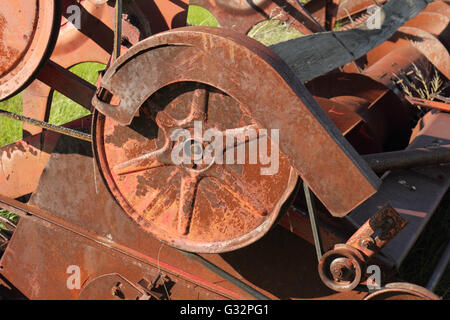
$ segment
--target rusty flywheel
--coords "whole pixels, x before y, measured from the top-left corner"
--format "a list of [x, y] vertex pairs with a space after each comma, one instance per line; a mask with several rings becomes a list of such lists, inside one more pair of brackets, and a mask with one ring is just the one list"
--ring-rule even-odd
[[[276, 220], [280, 211], [294, 189], [298, 177], [285, 156], [280, 156], [278, 172], [273, 175], [260, 175], [265, 166], [258, 162], [251, 163], [249, 150], [263, 140], [257, 133], [258, 128], [241, 109], [239, 103], [225, 93], [213, 87], [190, 82], [181, 82], [161, 88], [144, 103], [130, 125], [125, 127], [100, 114], [96, 118], [96, 129], [95, 140], [98, 160], [110, 190], [124, 210], [144, 229], [168, 244], [187, 251], [204, 252], [221, 252], [236, 249], [257, 240], [265, 234]], [[240, 143], [245, 153], [242, 164], [226, 164], [229, 155], [234, 157]], [[212, 158], [206, 159], [212, 143], [206, 141], [206, 134], [215, 134], [214, 142], [222, 148], [211, 153]], [[179, 155], [187, 154], [189, 161], [173, 161]], [[245, 141], [234, 140], [241, 133], [250, 137]], [[228, 137], [233, 137], [233, 143], [229, 143]], [[200, 127], [201, 135], [196, 132]]]
[[52, 51], [59, 30], [60, 22], [59, 1], [37, 0], [19, 0], [15, 1], [3, 2], [0, 8], [0, 100], [4, 100], [18, 92], [33, 80], [36, 76], [39, 69], [49, 56]]
[[[257, 42], [235, 32], [215, 28], [189, 27], [156, 35], [136, 44], [115, 62], [103, 77], [100, 92], [93, 98], [93, 104], [100, 113], [95, 116], [93, 128], [94, 148], [99, 166], [109, 189], [126, 213], [144, 229], [160, 240], [182, 250], [198, 252], [222, 252], [234, 250], [247, 245], [262, 237], [276, 221], [281, 209], [295, 188], [298, 174], [306, 179], [315, 193], [338, 215], [344, 214], [374, 192], [372, 180], [351, 155], [351, 148], [299, 81], [294, 81], [287, 66], [268, 49]], [[351, 184], [343, 182], [335, 176], [344, 174], [332, 166], [348, 163], [347, 176], [352, 176]], [[311, 143], [319, 146], [319, 153], [329, 152], [327, 160], [311, 149]], [[336, 198], [335, 190], [349, 188], [353, 191]], [[317, 179], [316, 170], [327, 170], [326, 178]], [[278, 95], [272, 95], [270, 89], [277, 87]]]

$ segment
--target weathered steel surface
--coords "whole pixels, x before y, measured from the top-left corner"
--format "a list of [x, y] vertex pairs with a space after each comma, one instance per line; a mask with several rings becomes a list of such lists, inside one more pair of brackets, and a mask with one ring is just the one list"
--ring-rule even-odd
[[[161, 32], [172, 29], [186, 26], [189, 0], [179, 0], [175, 1], [159, 0], [154, 0], [150, 1], [146, 0], [137, 0], [133, 1], [124, 1], [124, 13], [129, 15], [133, 14], [141, 20], [141, 24], [148, 23], [151, 34], [155, 34]], [[139, 29], [144, 37], [149, 36], [145, 31], [140, 25]]]
[[442, 145], [440, 146], [430, 146], [426, 148], [410, 149], [405, 150], [366, 155], [363, 157], [374, 171], [378, 173], [383, 173], [389, 170], [407, 168], [435, 166], [450, 164], [450, 145]]
[[[281, 218], [279, 223], [279, 225], [312, 244], [314, 244], [310, 221], [307, 216], [307, 212], [302, 208], [306, 205], [302, 203], [297, 203], [292, 206], [289, 209]], [[323, 216], [329, 216], [328, 212], [319, 212], [320, 215], [318, 221], [319, 229], [319, 233], [324, 250], [328, 250], [333, 247], [337, 243], [344, 243], [351, 235], [354, 231], [354, 227], [350, 226], [350, 231], [347, 231], [345, 226], [340, 223], [339, 227], [331, 225], [326, 219], [323, 219]], [[297, 197], [296, 202], [300, 202]]]
[[[155, 258], [145, 259], [130, 256], [109, 248], [104, 245], [98, 245], [98, 239], [89, 239], [44, 221], [32, 221], [26, 220], [21, 222], [16, 234], [1, 260], [2, 274], [13, 282], [28, 299], [72, 299], [85, 298], [81, 293], [92, 279], [110, 273], [120, 273], [135, 283], [145, 278], [155, 280], [160, 272], [167, 278], [167, 290], [171, 299], [192, 299], [196, 297], [203, 299], [240, 299], [244, 297], [198, 278], [180, 269], [169, 266]], [[78, 266], [80, 270], [80, 287], [70, 287], [70, 266]], [[107, 288], [106, 292], [102, 291], [88, 297], [92, 299], [102, 299], [111, 294], [111, 288]], [[164, 288], [162, 285], [159, 289], [165, 296]], [[135, 297], [126, 297], [131, 300]]]
[[448, 27], [450, 20], [450, 15], [445, 15], [440, 13], [423, 11], [413, 19], [412, 19], [404, 25], [408, 27], [412, 27], [424, 30], [438, 38], [444, 45], [448, 49], [450, 49], [450, 31]]
[[[291, 71], [273, 54], [253, 42], [230, 33], [208, 29], [185, 29], [155, 37], [133, 48], [106, 76], [106, 89], [113, 93], [117, 106], [94, 100], [106, 114], [132, 123], [125, 127], [99, 114], [94, 127], [98, 141], [95, 149], [110, 190], [128, 214], [131, 207], [167, 209], [162, 216], [179, 218], [156, 221], [151, 215], [134, 216], [136, 224], [127, 217], [107, 192], [95, 167], [88, 144], [63, 137], [41, 178], [39, 189], [32, 197], [29, 206], [4, 198], [0, 183], [0, 204], [23, 217], [13, 239], [0, 262], [0, 270], [30, 298], [182, 298], [249, 298], [246, 294], [229, 283], [214, 284], [224, 280], [218, 275], [203, 269], [176, 251], [161, 244], [150, 236], [147, 219], [178, 240], [197, 232], [197, 239], [212, 241], [228, 236], [244, 235], [239, 245], [220, 244], [230, 250], [249, 244], [263, 236], [275, 221], [282, 206], [287, 205], [297, 177], [291, 164], [308, 183], [315, 182], [317, 194], [334, 215], [342, 216], [368, 198], [375, 190], [377, 178], [339, 133], [343, 134], [358, 151], [394, 149], [403, 144], [406, 116], [396, 109], [398, 99], [385, 87], [389, 84], [380, 71], [402, 70], [414, 63], [432, 61], [448, 78], [447, 61], [439, 41], [428, 33], [445, 40], [445, 20], [439, 12], [439, 25], [417, 23], [427, 32], [404, 26], [402, 32], [420, 39], [418, 47], [413, 49], [407, 40], [387, 59], [372, 59], [385, 62], [370, 76], [385, 85], [368, 84], [368, 73], [361, 76], [361, 87], [338, 81], [341, 92], [316, 84], [325, 94], [314, 96], [321, 109]], [[170, 171], [146, 162], [155, 150], [163, 150], [157, 157], [160, 165], [171, 150], [163, 145], [172, 129], [184, 127], [195, 120], [201, 120], [205, 126], [210, 122], [223, 135], [226, 128], [290, 129], [280, 133], [282, 154], [278, 174], [266, 179], [244, 165], [223, 168], [182, 166]], [[315, 298], [330, 295], [314, 274], [314, 249], [278, 227], [259, 241], [238, 251], [204, 257], [271, 298]], [[380, 209], [381, 201], [397, 196], [395, 207], [403, 215], [422, 216], [420, 221], [408, 218], [411, 226], [382, 251], [398, 266], [450, 184], [448, 166], [392, 172], [386, 175], [382, 195], [376, 194], [353, 213], [348, 219], [358, 228], [364, 216]], [[8, 166], [15, 169], [27, 166], [33, 169], [24, 185], [21, 172], [7, 172], [4, 177], [7, 196], [17, 196], [34, 190], [48, 156], [56, 142], [46, 133], [7, 147]], [[127, 12], [145, 18], [135, 25], [141, 36], [178, 26], [186, 16], [187, 0], [175, 3], [164, 1], [133, 1]], [[328, 279], [337, 277], [345, 283], [337, 288], [349, 290], [364, 276], [364, 261], [374, 253], [364, 246], [358, 233], [347, 242], [360, 250], [345, 257], [351, 248], [336, 247], [330, 258]], [[80, 81], [55, 63], [49, 62], [41, 75], [57, 89], [89, 108], [95, 88]], [[447, 115], [429, 114], [413, 133], [414, 141], [409, 150], [449, 144]], [[94, 59], [104, 59], [110, 44], [96, 33], [95, 40], [83, 48], [83, 56], [92, 47]], [[67, 289], [68, 265], [80, 265], [82, 272], [82, 289]], [[392, 26], [415, 14], [419, 1], [405, 1], [413, 6], [413, 13], [405, 11], [387, 23]], [[292, 216], [299, 213], [291, 210], [282, 220], [284, 226], [295, 233], [304, 233], [292, 223]], [[416, 295], [416, 290], [399, 286], [394, 294]], [[159, 189], [149, 203], [147, 188], [158, 184]], [[342, 274], [349, 260], [352, 265], [353, 278]], [[361, 294], [351, 293], [329, 298], [361, 298]], [[277, 87], [279, 97], [260, 95]], [[94, 38], [94, 34], [85, 28], [86, 34], [76, 40]], [[388, 66], [405, 52], [405, 58], [396, 66]], [[16, 182], [20, 186], [15, 195], [7, 194]], [[152, 13], [160, 18], [151, 20], [152, 25], [143, 23]], [[421, 198], [415, 193], [419, 185], [426, 188]], [[38, 150], [37, 137], [44, 141], [44, 150]], [[77, 59], [72, 50], [65, 64]], [[211, 176], [226, 183], [205, 182]], [[370, 223], [359, 230], [374, 232]], [[384, 37], [389, 32], [381, 30], [374, 38]], [[131, 37], [123, 40], [134, 45], [138, 39]], [[328, 21], [332, 23], [337, 15], [328, 13]], [[105, 31], [102, 20], [95, 18], [99, 27]], [[328, 237], [337, 241], [341, 236], [336, 233]], [[36, 81], [42, 87], [34, 93], [44, 92], [45, 85]], [[231, 233], [229, 220], [237, 222]], [[203, 215], [198, 229], [195, 218]], [[265, 219], [264, 228], [254, 226]], [[202, 83], [190, 87], [186, 81]], [[30, 164], [39, 160], [38, 169]], [[387, 242], [383, 238], [376, 249]], [[213, 214], [204, 209], [209, 204]], [[299, 266], [306, 272], [299, 276]], [[63, 1], [66, 6], [75, 1]], [[387, 143], [400, 137], [394, 144]]]
[[[235, 141], [233, 134], [239, 131], [243, 133], [251, 124], [246, 116], [239, 107], [239, 103], [217, 90], [210, 87], [182, 83], [161, 89], [142, 107], [130, 126], [124, 127], [101, 115], [96, 121], [95, 144], [99, 166], [111, 191], [126, 213], [144, 229], [163, 242], [186, 251], [214, 253], [234, 250], [248, 245], [264, 236], [274, 223], [297, 183], [297, 174], [291, 167], [286, 156], [282, 155], [277, 159], [278, 165], [275, 171], [269, 175], [261, 175], [261, 171], [268, 168], [259, 161], [250, 163], [252, 154], [263, 137], [253, 129], [254, 133], [247, 133], [249, 141]], [[215, 129], [223, 149], [215, 151], [224, 155], [224, 159], [218, 159], [219, 154], [210, 159], [205, 159], [208, 149], [208, 142], [203, 140], [204, 131]], [[243, 165], [233, 160], [233, 165], [225, 164], [230, 154], [235, 158], [235, 143], [244, 145], [242, 150], [246, 154]], [[189, 150], [189, 162], [178, 164], [171, 159], [177, 150]], [[178, 144], [173, 143], [173, 135], [180, 129], [189, 129], [191, 136]], [[195, 128], [200, 122], [202, 127], [197, 134]], [[268, 152], [276, 152], [269, 142]], [[196, 160], [203, 160], [197, 166]], [[152, 115], [161, 110], [156, 117]], [[232, 144], [227, 140], [232, 137]]]
[[41, 174], [45, 166], [58, 139], [58, 134], [46, 132], [38, 135], [30, 136], [22, 140], [6, 146], [1, 147], [0, 166], [1, 166], [0, 175], [0, 194], [8, 197], [15, 198], [31, 193], [35, 190]]
[[[65, 0], [62, 3], [62, 19], [57, 42], [51, 57], [52, 62], [66, 69], [83, 62], [96, 62], [107, 64], [109, 60], [113, 45], [114, 9], [107, 5], [106, 1], [100, 2]], [[145, 1], [130, 1], [125, 4], [125, 14], [122, 23], [124, 43], [134, 44], [153, 33], [167, 30], [171, 28], [185, 26], [187, 11], [187, 0], [180, 1], [176, 3], [164, 1], [157, 1], [149, 3]], [[23, 115], [47, 122], [52, 99], [53, 89], [60, 90], [66, 81], [48, 82], [53, 85], [52, 88], [36, 79], [23, 93]], [[84, 90], [86, 86], [81, 86], [82, 91], [70, 90], [72, 92], [62, 91], [71, 98], [86, 99], [90, 99], [93, 94]], [[25, 136], [37, 134], [42, 131], [38, 128], [24, 123], [23, 129]], [[73, 14], [77, 12], [72, 8], [78, 8], [80, 12], [80, 20], [74, 19]], [[76, 28], [68, 19], [80, 23], [80, 29]], [[70, 79], [79, 83], [83, 80], [71, 75]], [[44, 70], [40, 76], [48, 80], [48, 73]], [[81, 100], [81, 104], [90, 108], [90, 103]]]
[[435, 290], [444, 274], [448, 270], [448, 266], [450, 262], [450, 243], [448, 243], [439, 260], [436, 266], [433, 271], [433, 273], [427, 283], [426, 287], [428, 290], [435, 291]]
[[[29, 194], [35, 191], [42, 173], [58, 141], [60, 135], [56, 133], [45, 131], [45, 132], [24, 138], [24, 139], [9, 145], [0, 148], [0, 194], [7, 197], [16, 198]], [[90, 127], [90, 117], [86, 117], [72, 122], [65, 126], [69, 128], [85, 129]]]
[[[422, 71], [426, 71], [429, 67], [427, 64], [431, 63], [442, 73], [448, 78], [449, 74], [448, 35], [448, 27], [450, 15], [448, 10], [449, 4], [441, 1], [436, 1], [429, 4], [425, 9], [399, 29], [389, 40], [368, 52], [368, 54], [356, 61], [356, 65], [361, 69], [366, 69], [364, 73], [381, 82], [391, 87], [393, 74], [398, 76], [400, 71], [408, 72], [414, 62]], [[353, 63], [345, 66], [345, 71], [350, 72], [359, 72]]]
[[[135, 283], [144, 278], [153, 281], [159, 269], [175, 283], [171, 291], [171, 298], [211, 299], [216, 297], [238, 299], [250, 297], [230, 283], [187, 258], [177, 251], [157, 241], [126, 216], [105, 188], [94, 165], [90, 144], [62, 136], [42, 176], [38, 189], [30, 200], [31, 208], [15, 202], [14, 206], [32, 214], [21, 220], [15, 235], [0, 262], [2, 274], [30, 299], [73, 299], [78, 297], [80, 290], [69, 290], [66, 285], [68, 276], [67, 269], [69, 265], [78, 265], [81, 270], [81, 285], [99, 276], [116, 272]], [[355, 292], [343, 295], [333, 293], [322, 285], [316, 271], [315, 252], [313, 246], [286, 230], [276, 227], [259, 241], [243, 249], [228, 253], [203, 255], [208, 260], [271, 298], [290, 299], [362, 299], [366, 294]], [[2, 202], [2, 207], [14, 212], [14, 208]]]
[[363, 56], [370, 50], [378, 46], [387, 40], [406, 22], [414, 17], [422, 10], [426, 7], [430, 0], [392, 0], [383, 6], [383, 22], [380, 29], [364, 30], [364, 25], [352, 30], [336, 32], [328, 32], [306, 36], [270, 46], [270, 48], [284, 60], [295, 73], [303, 83], [344, 65]]
[[[450, 169], [448, 165], [401, 170], [394, 170], [385, 177], [377, 194], [346, 217], [357, 227], [361, 226], [368, 218], [387, 202], [403, 217], [407, 220], [408, 224], [381, 252], [384, 256], [388, 257], [388, 261], [398, 267], [402, 262], [435, 210], [450, 185]], [[450, 144], [450, 132], [448, 124], [450, 120], [450, 114], [430, 112], [420, 121], [413, 135], [413, 140], [407, 150]]]
[[407, 221], [402, 217], [388, 204], [379, 211], [362, 225], [346, 243], [347, 244], [357, 249], [363, 253], [366, 259], [368, 259], [378, 252], [387, 244], [407, 225]]
[[[312, 97], [281, 60], [268, 49], [253, 39], [220, 28], [190, 27], [154, 36], [142, 42], [122, 56], [106, 73], [101, 86], [122, 100], [118, 106], [112, 106], [95, 98], [93, 102], [97, 109], [112, 119], [122, 124], [130, 123], [137, 111], [151, 95], [170, 83], [186, 81], [205, 83], [228, 94], [241, 104], [241, 108], [262, 128], [280, 130], [280, 151], [290, 158], [291, 163], [333, 215], [342, 216], [368, 198], [376, 191], [378, 180], [370, 169], [366, 166]], [[277, 87], [277, 95], [261, 94]], [[227, 77], [223, 77], [223, 70], [227, 72]]]
[[58, 1], [37, 1], [21, 0], [19, 1], [3, 1], [0, 7], [0, 100], [6, 99], [19, 91], [30, 82], [41, 65], [49, 55], [53, 48], [55, 39], [59, 25], [59, 18]]
[[323, 255], [318, 264], [318, 272], [321, 279], [324, 284], [331, 289], [340, 292], [349, 292], [356, 288], [360, 283], [364, 275], [364, 262], [365, 260], [363, 254], [357, 249], [345, 244], [336, 244], [334, 248]]
[[450, 16], [450, 1], [432, 1], [434, 2], [430, 3], [424, 11], [430, 12], [434, 12], [446, 15], [446, 16]]
[[[49, 79], [49, 69], [57, 65], [67, 69], [80, 63], [87, 62], [95, 62], [107, 64], [109, 60], [113, 41], [113, 8], [109, 7], [106, 2], [95, 4], [87, 0], [78, 1], [72, 0], [63, 0], [62, 5], [62, 18], [56, 45], [50, 58], [52, 62], [39, 76]], [[48, 121], [54, 89], [62, 89], [60, 87], [68, 84], [58, 79], [50, 83], [57, 84], [52, 88], [43, 83], [39, 80], [35, 80], [27, 89], [22, 92], [23, 106], [23, 115], [42, 121]], [[140, 38], [139, 32], [128, 21], [123, 21], [124, 37], [131, 43], [137, 43]], [[80, 92], [73, 92], [65, 91], [66, 95], [76, 96], [81, 104], [90, 107], [90, 103], [82, 100], [89, 99], [93, 94], [86, 90], [90, 85], [82, 85]], [[25, 136], [41, 133], [41, 128], [24, 124], [23, 129]], [[82, 79], [69, 74], [69, 79], [78, 83], [83, 83]], [[73, 17], [79, 8], [80, 15], [79, 20]], [[68, 19], [79, 24], [80, 29], [74, 26]]]
[[[363, 64], [362, 67], [369, 67], [385, 59], [390, 59], [391, 62], [396, 60], [396, 56], [388, 58], [385, 56], [397, 49], [408, 47], [410, 51], [410, 54], [401, 53], [410, 59], [411, 63], [415, 61], [410, 57], [414, 55], [414, 51], [417, 50], [443, 74], [448, 80], [450, 77], [450, 57], [446, 48], [435, 36], [421, 29], [410, 27], [401, 27], [393, 37], [376, 48], [368, 52], [366, 56], [357, 63]], [[391, 54], [398, 56], [399, 54]]]
[[304, 34], [309, 34], [324, 31], [322, 27], [316, 22], [304, 8], [299, 5], [298, 1], [274, 0], [260, 0], [251, 2], [235, 0], [190, 0], [188, 4], [202, 7], [210, 11], [213, 16], [218, 20], [220, 27], [230, 29], [243, 34], [247, 34], [252, 27], [265, 20], [271, 19], [275, 19], [283, 21], [289, 24]]
[[[428, 70], [425, 68], [429, 68], [430, 64], [429, 60], [416, 48], [412, 46], [408, 46], [404, 47], [392, 48], [384, 53], [386, 54], [379, 60], [370, 65], [364, 70], [363, 74], [393, 90], [396, 88], [396, 84], [404, 75], [406, 73], [411, 71], [414, 65], [420, 70]], [[354, 66], [348, 65], [345, 69], [354, 68]]]
[[[409, 114], [407, 108], [397, 96], [387, 87], [363, 74], [356, 74], [335, 72], [319, 77], [311, 81], [306, 85], [310, 92], [316, 97], [326, 98], [339, 103], [350, 111], [355, 113], [361, 117], [363, 121], [357, 126], [353, 127], [350, 132], [345, 133], [345, 136], [360, 154], [367, 154], [400, 149], [407, 146], [410, 134], [409, 120]], [[349, 117], [343, 114], [339, 117], [344, 118]], [[338, 118], [330, 115], [331, 119]]]
[[441, 102], [423, 99], [419, 98], [411, 97], [406, 97], [406, 98], [411, 104], [415, 105], [445, 112], [450, 112], [450, 104]]
[[[237, 299], [250, 297], [215, 274], [203, 268], [173, 249], [162, 244], [151, 237], [126, 216], [102, 184], [100, 174], [94, 172], [94, 166], [89, 144], [66, 137], [62, 137], [43, 174], [37, 191], [30, 200], [32, 208], [16, 202], [14, 206], [32, 214], [22, 219], [14, 236], [1, 261], [2, 274], [30, 299], [77, 299], [81, 290], [69, 290], [66, 285], [68, 277], [67, 268], [71, 265], [78, 265], [81, 270], [81, 285], [102, 275], [116, 272], [135, 283], [144, 278], [153, 281], [159, 269], [175, 283], [171, 291], [171, 298], [203, 298], [211, 299], [216, 297]], [[344, 295], [336, 295], [322, 285], [316, 271], [315, 252], [313, 246], [284, 229], [277, 227], [256, 243], [240, 250], [219, 255], [213, 254], [202, 256], [269, 297], [282, 299], [297, 298], [361, 299], [365, 294], [356, 292]], [[14, 208], [2, 202], [2, 207], [14, 212]]]

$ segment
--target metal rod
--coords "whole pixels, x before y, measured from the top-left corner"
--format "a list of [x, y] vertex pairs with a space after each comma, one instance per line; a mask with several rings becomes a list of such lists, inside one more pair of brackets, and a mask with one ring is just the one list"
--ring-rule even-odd
[[438, 94], [431, 94], [430, 97], [433, 98], [440, 100], [446, 103], [446, 104], [450, 104], [450, 98], [444, 97]]
[[428, 290], [433, 291], [435, 290], [441, 278], [446, 270], [450, 260], [450, 241], [447, 246], [432, 275], [426, 287]]
[[306, 15], [322, 32], [326, 32], [327, 31], [312, 15], [308, 10], [306, 10], [304, 6], [300, 0], [297, 0], [297, 3], [302, 10], [302, 13]]
[[319, 229], [316, 220], [316, 215], [315, 204], [313, 198], [313, 196], [310, 191], [309, 187], [306, 182], [303, 182], [303, 185], [309, 216], [312, 230], [317, 257], [318, 261], [320, 261], [322, 257], [323, 254], [322, 243], [320, 236]]
[[92, 138], [90, 134], [85, 133], [75, 130], [61, 126], [54, 125], [49, 123], [27, 117], [13, 113], [4, 110], [0, 110], [0, 116], [8, 118], [19, 121], [25, 122], [35, 126], [55, 132], [85, 141], [92, 142]]
[[115, 20], [114, 41], [114, 46], [113, 59], [114, 61], [120, 57], [121, 51], [122, 26], [122, 0], [116, 0], [115, 13]]
[[375, 154], [365, 155], [363, 157], [374, 171], [380, 173], [388, 170], [414, 167], [438, 165], [443, 164], [450, 164], [450, 145], [442, 145], [442, 146], [423, 148], [413, 149]]
[[428, 100], [419, 98], [406, 96], [406, 99], [412, 104], [425, 107], [427, 108], [434, 109], [446, 112], [450, 112], [450, 104], [446, 103], [435, 101]]
[[97, 89], [95, 86], [56, 63], [50, 60], [45, 63], [37, 78], [53, 89], [59, 92], [82, 106], [91, 112], [93, 108], [91, 101]]
[[177, 250], [187, 257], [195, 261], [205, 267], [209, 270], [215, 273], [224, 279], [232, 283], [236, 286], [249, 294], [258, 300], [271, 300], [271, 299], [248, 285], [212, 263], [197, 254], [183, 251], [181, 250]]

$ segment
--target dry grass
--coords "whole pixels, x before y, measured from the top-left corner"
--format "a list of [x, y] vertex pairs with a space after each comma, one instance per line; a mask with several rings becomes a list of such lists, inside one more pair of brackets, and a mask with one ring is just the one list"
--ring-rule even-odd
[[441, 94], [445, 88], [444, 82], [440, 76], [438, 71], [435, 67], [430, 65], [428, 68], [419, 69], [416, 64], [413, 64], [413, 69], [408, 72], [404, 73], [399, 76], [394, 74], [394, 78], [396, 79], [396, 84], [400, 86], [403, 92], [408, 96], [412, 97], [416, 97], [428, 100], [433, 100], [433, 94]]

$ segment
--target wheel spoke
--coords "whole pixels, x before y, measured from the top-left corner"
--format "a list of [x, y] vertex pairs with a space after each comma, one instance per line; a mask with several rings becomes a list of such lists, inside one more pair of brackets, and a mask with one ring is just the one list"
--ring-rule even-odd
[[180, 120], [177, 120], [171, 116], [164, 110], [158, 112], [155, 118], [155, 121], [159, 128], [164, 129], [168, 128], [172, 128], [179, 125]]
[[251, 191], [251, 186], [243, 181], [239, 175], [226, 165], [217, 165], [214, 169], [208, 172], [208, 176], [214, 178], [220, 182], [224, 186], [227, 191], [233, 195], [242, 205], [246, 207], [255, 214], [261, 216], [267, 215], [267, 211], [263, 204], [259, 201], [257, 195]]
[[141, 212], [147, 210], [153, 212], [160, 212], [164, 211], [163, 208], [168, 206], [163, 203], [165, 203], [165, 199], [175, 197], [176, 190], [175, 186], [171, 183], [175, 175], [173, 175], [168, 178], [167, 183], [162, 186], [152, 198], [146, 197], [140, 202], [136, 204], [136, 210]]
[[[259, 139], [257, 129], [258, 129], [257, 125], [253, 124], [246, 126], [232, 129], [228, 129], [222, 132], [225, 139], [224, 147], [223, 152], [224, 153], [231, 149], [236, 148], [241, 145]], [[238, 140], [237, 141], [238, 137], [246, 137], [243, 141]]]
[[200, 86], [199, 88], [194, 91], [193, 97], [190, 110], [190, 114], [186, 120], [191, 121], [206, 121], [207, 117], [209, 98], [209, 93], [208, 89], [204, 86]]
[[178, 222], [177, 229], [179, 234], [184, 235], [188, 234], [190, 227], [194, 208], [194, 204], [199, 180], [197, 177], [185, 176], [181, 180], [180, 200], [178, 212]]
[[114, 173], [121, 175], [129, 174], [164, 166], [172, 164], [166, 160], [166, 154], [168, 151], [168, 147], [165, 147], [149, 153], [145, 154], [141, 156], [127, 161], [116, 165], [113, 168]]

